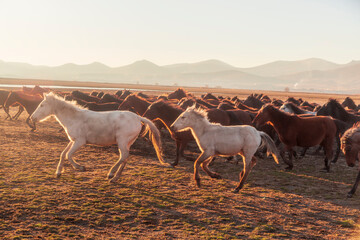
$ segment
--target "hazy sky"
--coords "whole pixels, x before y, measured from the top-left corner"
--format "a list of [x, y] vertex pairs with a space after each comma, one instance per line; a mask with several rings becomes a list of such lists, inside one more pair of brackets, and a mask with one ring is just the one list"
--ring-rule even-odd
[[238, 67], [249, 67], [277, 60], [296, 60], [314, 57], [322, 58], [339, 63], [346, 63], [352, 60], [360, 60], [360, 0], [180, 0], [61, 0], [0, 0], [0, 59], [6, 61], [26, 62], [38, 65], [59, 65], [70, 62], [84, 64], [98, 61], [113, 67], [129, 64], [138, 60], [146, 59], [160, 65], [184, 62], [195, 62], [210, 59], [218, 59]]

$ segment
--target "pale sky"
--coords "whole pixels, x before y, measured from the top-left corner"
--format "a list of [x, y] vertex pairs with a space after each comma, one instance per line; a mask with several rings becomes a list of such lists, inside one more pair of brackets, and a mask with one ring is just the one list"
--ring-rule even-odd
[[211, 59], [218, 59], [238, 67], [249, 67], [277, 60], [298, 60], [314, 57], [321, 58], [338, 63], [346, 63], [352, 60], [360, 60], [360, 0], [176, 0], [44, 0], [0, 0], [0, 60], [54, 66], [66, 63], [86, 64], [97, 61], [113, 67], [129, 64], [135, 61], [145, 59], [161, 65], [185, 62], [191, 63]]

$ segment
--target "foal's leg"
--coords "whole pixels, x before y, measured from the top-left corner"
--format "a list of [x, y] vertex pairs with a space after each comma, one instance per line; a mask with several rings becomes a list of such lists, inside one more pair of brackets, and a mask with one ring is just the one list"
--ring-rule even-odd
[[56, 176], [59, 178], [60, 177], [63, 170], [63, 167], [64, 161], [66, 157], [69, 150], [73, 143], [71, 140], [63, 151], [60, 156], [60, 160], [58, 164], [56, 172]]
[[84, 166], [80, 165], [74, 160], [72, 159], [72, 155], [80, 148], [84, 145], [85, 145], [86, 141], [81, 140], [77, 140], [75, 141], [74, 141], [72, 145], [71, 144], [69, 151], [68, 149], [67, 157], [69, 161], [73, 167], [73, 168], [81, 171], [85, 171], [86, 170]]
[[194, 180], [195, 180], [198, 187], [202, 186], [201, 185], [200, 182], [199, 171], [198, 169], [201, 163], [210, 157], [211, 157], [211, 155], [205, 152], [202, 152], [195, 162], [194, 165]]
[[233, 193], [238, 193], [240, 189], [242, 189], [249, 174], [253, 167], [256, 165], [257, 161], [256, 157], [252, 156], [250, 163], [248, 160], [250, 159], [249, 157], [245, 157], [243, 161], [244, 161], [244, 168], [242, 172], [240, 174], [240, 180], [238, 185], [233, 191]]
[[212, 178], [222, 179], [221, 178], [221, 177], [218, 173], [211, 171], [210, 170], [208, 167], [209, 163], [212, 162], [213, 158], [214, 157], [210, 157], [207, 159], [202, 163], [201, 164], [202, 169]]

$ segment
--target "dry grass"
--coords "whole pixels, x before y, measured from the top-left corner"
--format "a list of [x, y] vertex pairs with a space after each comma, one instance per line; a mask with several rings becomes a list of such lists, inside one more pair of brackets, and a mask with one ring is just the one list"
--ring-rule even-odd
[[[105, 148], [89, 146], [85, 147], [78, 152], [76, 159], [87, 167], [87, 172], [78, 172], [67, 165], [64, 173], [58, 180], [55, 176], [55, 169], [61, 152], [67, 143], [65, 133], [57, 131], [61, 128], [58, 123], [52, 120], [38, 124], [38, 130], [32, 134], [25, 122], [25, 112], [18, 121], [4, 120], [5, 116], [1, 109], [0, 116], [0, 239], [202, 239], [350, 239], [359, 236], [359, 226], [358, 222], [360, 214], [359, 193], [351, 199], [347, 199], [346, 195], [356, 177], [356, 170], [346, 166], [343, 155], [329, 173], [323, 173], [319, 171], [323, 166], [322, 156], [308, 154], [305, 158], [294, 162], [294, 171], [286, 172], [282, 163], [278, 166], [270, 159], [260, 159], [254, 168], [243, 191], [238, 194], [232, 194], [230, 190], [236, 186], [241, 166], [218, 159], [212, 167], [223, 176], [221, 180], [211, 179], [201, 172], [203, 188], [198, 189], [192, 179], [193, 165], [191, 161], [182, 160], [176, 169], [161, 168], [151, 145], [142, 139], [137, 140], [132, 149], [129, 163], [118, 183], [110, 185], [106, 179], [107, 172], [117, 159], [117, 150], [114, 146]], [[175, 144], [164, 132], [165, 158], [169, 161], [174, 159]], [[191, 152], [198, 151], [194, 143], [190, 148]]]

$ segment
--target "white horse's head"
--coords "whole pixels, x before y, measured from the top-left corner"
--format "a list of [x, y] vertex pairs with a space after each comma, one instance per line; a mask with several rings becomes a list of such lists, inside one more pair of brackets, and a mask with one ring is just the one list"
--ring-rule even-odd
[[285, 103], [279, 108], [279, 109], [283, 111], [283, 112], [290, 113], [295, 113], [293, 111], [289, 106], [289, 104]]
[[31, 118], [34, 122], [44, 120], [51, 115], [54, 114], [53, 109], [53, 104], [55, 99], [55, 95], [53, 93], [49, 93], [44, 95], [44, 99], [38, 106], [31, 116]]
[[187, 130], [193, 126], [197, 122], [201, 119], [207, 118], [207, 116], [205, 110], [197, 109], [196, 110], [195, 105], [191, 106], [193, 107], [189, 107], [181, 114], [179, 116], [173, 123], [171, 126], [171, 129], [175, 131], [183, 131]]

